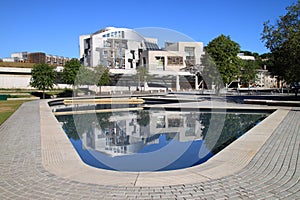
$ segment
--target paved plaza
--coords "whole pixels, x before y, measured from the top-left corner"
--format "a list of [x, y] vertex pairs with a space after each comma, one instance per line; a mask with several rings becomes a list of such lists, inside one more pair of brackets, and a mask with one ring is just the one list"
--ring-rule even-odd
[[93, 168], [83, 164], [65, 135], [56, 121], [45, 101], [33, 101], [23, 104], [0, 128], [0, 199], [300, 199], [300, 148], [300, 109], [294, 108], [280, 108], [258, 126], [245, 135], [204, 164], [187, 169], [168, 172], [147, 172], [143, 173], [115, 172]]

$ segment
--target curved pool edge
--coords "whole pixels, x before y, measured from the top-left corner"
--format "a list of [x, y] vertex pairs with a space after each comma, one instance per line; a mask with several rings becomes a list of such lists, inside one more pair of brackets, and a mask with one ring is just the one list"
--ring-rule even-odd
[[41, 151], [42, 157], [42, 164], [46, 170], [58, 176], [74, 181], [103, 185], [132, 186], [156, 186], [177, 185], [188, 184], [198, 182], [202, 182], [223, 177], [234, 174], [244, 168], [252, 159], [277, 127], [289, 112], [290, 108], [283, 109], [279, 108], [273, 113], [259, 124], [250, 130], [243, 136], [231, 144], [208, 161], [200, 165], [184, 169], [170, 171], [154, 172], [121, 172], [99, 169], [89, 166], [82, 161], [73, 147], [48, 105], [48, 101], [41, 101], [40, 104]]

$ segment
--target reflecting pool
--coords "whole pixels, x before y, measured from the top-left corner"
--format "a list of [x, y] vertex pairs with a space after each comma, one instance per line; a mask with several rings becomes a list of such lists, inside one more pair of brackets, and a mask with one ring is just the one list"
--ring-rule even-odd
[[206, 112], [176, 111], [156, 110], [139, 110], [135, 111], [109, 112], [93, 114], [68, 115], [56, 116], [82, 160], [89, 165], [99, 168], [122, 171], [158, 171], [179, 169], [189, 167], [203, 163], [213, 156], [265, 118], [269, 113], [238, 113], [222, 112], [218, 113]]

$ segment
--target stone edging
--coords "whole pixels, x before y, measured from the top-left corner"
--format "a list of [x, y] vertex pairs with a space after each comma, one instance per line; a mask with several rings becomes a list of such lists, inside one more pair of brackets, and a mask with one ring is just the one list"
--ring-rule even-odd
[[42, 163], [45, 169], [57, 176], [71, 180], [85, 183], [89, 183], [103, 185], [130, 186], [160, 186], [186, 184], [204, 182], [213, 179], [221, 178], [236, 173], [245, 167], [252, 159], [288, 113], [290, 109], [278, 109], [258, 125], [253, 128], [240, 138], [231, 144], [208, 161], [200, 165], [189, 168], [171, 171], [159, 172], [121, 172], [99, 169], [89, 166], [82, 161], [70, 142], [60, 125], [56, 119], [46, 101], [40, 101], [41, 147]]

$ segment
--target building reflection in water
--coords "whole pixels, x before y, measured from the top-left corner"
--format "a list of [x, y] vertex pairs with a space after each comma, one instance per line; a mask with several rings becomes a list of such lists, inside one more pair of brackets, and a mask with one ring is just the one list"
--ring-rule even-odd
[[123, 171], [154, 171], [179, 169], [196, 165], [203, 163], [228, 145], [258, 123], [268, 115], [267, 113], [226, 113], [198, 112], [155, 110], [149, 110], [138, 111], [76, 115], [67, 115], [57, 116], [58, 121], [60, 121], [64, 130], [83, 161], [92, 166], [107, 169]]
[[146, 111], [140, 111], [138, 112], [123, 112], [116, 115], [112, 114], [107, 118], [108, 123], [103, 124], [94, 122], [90, 126], [86, 132], [82, 134], [82, 144], [84, 149], [92, 149], [111, 156], [126, 155], [137, 153], [142, 150], [145, 146], [153, 144], [158, 144], [164, 137], [166, 141], [175, 140], [180, 142], [184, 142], [198, 140], [202, 140], [203, 138], [202, 130], [204, 127], [199, 117], [199, 113], [182, 112], [154, 111], [150, 112]]

